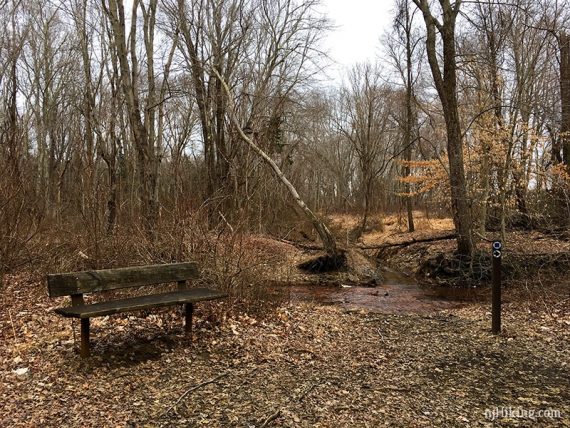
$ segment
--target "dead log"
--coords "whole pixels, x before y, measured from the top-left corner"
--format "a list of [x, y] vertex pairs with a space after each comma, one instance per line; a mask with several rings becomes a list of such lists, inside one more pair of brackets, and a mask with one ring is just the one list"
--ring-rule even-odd
[[309, 250], [313, 251], [314, 250], [321, 251], [325, 248], [321, 245], [311, 244], [306, 244], [299, 242], [291, 240], [289, 240], [281, 238], [273, 238], [279, 242], [285, 243], [294, 246], [303, 250]]
[[396, 242], [385, 242], [381, 244], [375, 245], [357, 245], [357, 248], [364, 250], [383, 250], [392, 247], [402, 247], [410, 245], [417, 243], [428, 242], [432, 242], [442, 240], [451, 239], [455, 239], [457, 235], [455, 231], [448, 231], [437, 235], [433, 235], [422, 237], [415, 237], [413, 236], [405, 240]]
[[228, 85], [216, 68], [211, 69], [220, 82], [225, 92], [231, 107], [228, 111], [229, 118], [243, 141], [271, 168], [275, 175], [285, 187], [305, 216], [310, 221], [320, 237], [326, 252], [332, 259], [340, 261], [344, 260], [342, 256], [343, 252], [341, 249], [337, 249], [337, 245], [336, 240], [326, 225], [307, 205], [301, 197], [295, 187], [285, 175], [275, 161], [252, 140], [245, 132], [234, 113], [234, 102]]

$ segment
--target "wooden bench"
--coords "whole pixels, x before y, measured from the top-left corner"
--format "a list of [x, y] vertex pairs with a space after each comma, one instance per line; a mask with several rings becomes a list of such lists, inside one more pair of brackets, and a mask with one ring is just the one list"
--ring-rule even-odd
[[[185, 306], [185, 331], [191, 338], [193, 306], [195, 302], [211, 300], [227, 297], [225, 293], [206, 288], [187, 288], [187, 281], [199, 278], [199, 271], [196, 263], [192, 262], [155, 265], [55, 274], [47, 276], [49, 297], [71, 296], [71, 306], [56, 309], [55, 312], [65, 317], [77, 318], [81, 319], [81, 357], [89, 357], [89, 324], [90, 318], [103, 316], [130, 311], [181, 304]], [[140, 296], [105, 301], [98, 303], [86, 304], [84, 300], [84, 294], [134, 287], [157, 285], [176, 281], [178, 285], [178, 291], [155, 294], [148, 294]]]

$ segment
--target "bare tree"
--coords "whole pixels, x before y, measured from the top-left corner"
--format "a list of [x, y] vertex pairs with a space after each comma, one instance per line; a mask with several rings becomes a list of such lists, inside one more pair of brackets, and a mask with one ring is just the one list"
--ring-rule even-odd
[[390, 91], [381, 85], [379, 69], [369, 64], [355, 66], [350, 74], [348, 87], [341, 90], [341, 101], [343, 112], [343, 116], [339, 122], [339, 127], [342, 133], [352, 146], [356, 154], [360, 168], [360, 180], [363, 211], [361, 223], [356, 231], [354, 238], [358, 238], [365, 230], [370, 212], [372, 194], [374, 182], [378, 176], [386, 170], [391, 159], [390, 154], [393, 148], [389, 138], [389, 127], [391, 123], [389, 112]]
[[[435, 16], [428, 0], [413, 0], [416, 5], [422, 12], [426, 28], [426, 43], [427, 55], [436, 89], [442, 104], [445, 119], [447, 135], [447, 153], [449, 161], [449, 176], [451, 192], [451, 202], [454, 222], [457, 233], [457, 245], [458, 253], [465, 256], [470, 256], [474, 248], [471, 232], [472, 223], [463, 160], [463, 150], [462, 133], [458, 108], [456, 51], [455, 30], [457, 19], [461, 4], [461, 0], [456, 0], [453, 6], [449, 0], [440, 0], [442, 11], [442, 22]], [[443, 47], [443, 70], [441, 69], [437, 49], [437, 36], [439, 32]]]
[[[420, 74], [423, 53], [418, 50], [421, 38], [414, 30], [414, 11], [410, 11], [410, 0], [398, 0], [396, 4], [396, 15], [393, 25], [394, 36], [387, 39], [386, 46], [390, 58], [403, 84], [405, 93], [404, 101], [405, 113], [401, 126], [403, 130], [403, 158], [404, 162], [403, 175], [405, 179], [411, 176], [411, 169], [410, 165], [414, 142], [417, 138], [414, 134], [417, 128], [417, 120], [415, 92], [415, 87]], [[415, 230], [413, 218], [413, 201], [410, 194], [411, 188], [407, 180], [404, 185], [404, 190], [407, 195], [403, 197], [406, 208], [409, 233]]]
[[562, 144], [562, 159], [570, 172], [570, 36], [566, 31], [561, 31], [558, 37], [560, 53], [560, 82], [561, 104], [561, 124], [560, 128]]
[[[235, 113], [244, 127], [248, 125], [258, 135], [265, 134], [267, 143], [283, 133], [283, 128], [288, 109], [293, 105], [291, 98], [310, 74], [309, 68], [314, 64], [313, 57], [319, 56], [316, 45], [320, 35], [326, 28], [326, 22], [314, 13], [316, 0], [304, 1], [234, 0], [227, 2], [208, 0], [190, 3], [179, 0], [168, 2], [169, 17], [180, 32], [179, 46], [185, 69], [190, 75], [200, 120], [207, 177], [207, 197], [222, 200], [227, 211], [241, 210], [251, 195], [243, 194], [256, 187], [251, 185], [256, 177], [243, 176], [244, 171], [249, 170], [254, 159], [227, 121], [227, 102], [220, 83], [210, 70], [217, 69], [234, 94]], [[211, 215], [219, 211], [211, 202]], [[191, 25], [198, 21], [203, 25]]]
[[[119, 65], [121, 84], [126, 103], [130, 125], [137, 154], [140, 196], [145, 227], [151, 237], [158, 218], [159, 203], [158, 198], [158, 167], [160, 160], [161, 128], [156, 129], [157, 110], [161, 104], [165, 93], [157, 85], [154, 66], [155, 54], [155, 32], [158, 0], [150, 0], [147, 6], [139, 0], [133, 0], [131, 10], [129, 40], [126, 35], [126, 21], [123, 0], [108, 0], [108, 5], [102, 0], [103, 7], [110, 21], [110, 27]], [[146, 62], [146, 98], [141, 99], [138, 83], [140, 69], [137, 49], [138, 29], [138, 12], [140, 8], [143, 26], [142, 33], [144, 50]], [[164, 68], [163, 86], [168, 79], [169, 65], [172, 60], [171, 53]]]
[[[213, 198], [218, 191], [228, 185], [229, 174], [232, 158], [227, 133], [225, 97], [221, 83], [209, 70], [214, 66], [232, 86], [235, 82], [235, 74], [250, 36], [252, 10], [248, 1], [242, 0], [234, 0], [227, 2], [208, 0], [187, 3], [183, 0], [179, 0], [168, 4], [169, 15], [175, 26], [180, 32], [179, 46], [191, 78], [200, 120], [204, 150], [204, 157], [208, 175], [206, 192], [207, 198]], [[212, 213], [216, 211], [212, 205]]]
[[214, 69], [213, 71], [216, 75], [222, 84], [228, 99], [229, 108], [228, 113], [233, 125], [239, 134], [241, 139], [248, 144], [250, 148], [270, 166], [276, 176], [287, 189], [297, 205], [312, 224], [322, 241], [325, 250], [330, 257], [334, 260], [334, 264], [340, 266], [342, 258], [342, 252], [339, 252], [336, 241], [327, 226], [313, 212], [306, 204], [297, 191], [275, 162], [263, 150], [262, 151], [246, 133], [233, 112], [233, 101], [229, 87], [221, 75]]

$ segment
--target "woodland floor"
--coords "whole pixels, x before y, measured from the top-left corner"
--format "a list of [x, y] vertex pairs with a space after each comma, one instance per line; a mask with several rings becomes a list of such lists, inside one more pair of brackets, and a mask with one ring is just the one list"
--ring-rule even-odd
[[[228, 315], [223, 303], [197, 305], [193, 343], [183, 337], [181, 312], [173, 308], [129, 315], [92, 319], [93, 356], [82, 361], [75, 351], [72, 323], [50, 312], [61, 303], [47, 299], [44, 285], [22, 274], [8, 277], [1, 294], [0, 331], [0, 427], [57, 426], [97, 427], [118, 426], [221, 426], [257, 427], [268, 426], [300, 427], [389, 426], [415, 427], [452, 426], [570, 426], [570, 282], [567, 277], [548, 293], [538, 290], [532, 298], [523, 299], [514, 292], [507, 294], [503, 317], [504, 331], [499, 337], [489, 333], [488, 304], [475, 302], [444, 309], [439, 306], [388, 313], [298, 301], [285, 301], [268, 309], [265, 316]], [[484, 413], [497, 407], [530, 410], [552, 409], [560, 411], [562, 418], [500, 418], [492, 422]]]

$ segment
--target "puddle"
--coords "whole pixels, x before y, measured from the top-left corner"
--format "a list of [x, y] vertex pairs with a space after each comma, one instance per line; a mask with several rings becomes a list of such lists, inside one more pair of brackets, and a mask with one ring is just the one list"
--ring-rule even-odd
[[470, 289], [435, 287], [418, 285], [414, 279], [392, 270], [385, 270], [383, 273], [384, 281], [376, 287], [362, 287], [358, 286], [342, 287], [335, 287], [319, 285], [282, 285], [275, 288], [276, 292], [284, 298], [293, 301], [307, 301], [325, 304], [338, 305], [351, 310], [365, 309], [373, 312], [394, 314], [401, 313], [415, 313], [426, 314], [441, 310], [461, 307], [470, 303], [488, 300], [488, 291], [484, 289]]

